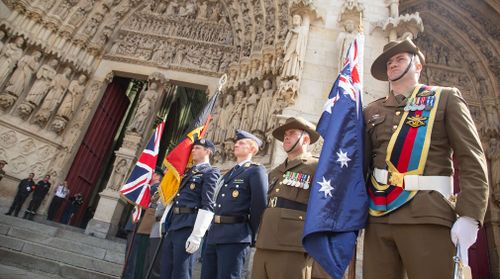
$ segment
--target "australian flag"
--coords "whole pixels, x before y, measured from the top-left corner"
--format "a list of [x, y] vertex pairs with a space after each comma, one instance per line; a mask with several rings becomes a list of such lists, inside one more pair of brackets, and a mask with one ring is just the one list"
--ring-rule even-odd
[[364, 180], [363, 167], [363, 150], [364, 136], [362, 105], [362, 83], [360, 77], [362, 73], [362, 62], [363, 36], [354, 40], [350, 47], [342, 69], [335, 83], [323, 108], [323, 112], [316, 129], [322, 136], [324, 140], [309, 199], [304, 231], [303, 244], [308, 253], [335, 279], [342, 277], [354, 253], [358, 231], [364, 227], [367, 221], [368, 201]]
[[150, 183], [156, 166], [159, 150], [159, 146], [165, 123], [163, 120], [156, 128], [151, 138], [140, 156], [125, 185], [122, 186], [120, 190], [121, 196], [131, 203], [136, 206], [134, 215], [140, 216], [141, 208], [146, 208], [149, 206], [150, 198]]

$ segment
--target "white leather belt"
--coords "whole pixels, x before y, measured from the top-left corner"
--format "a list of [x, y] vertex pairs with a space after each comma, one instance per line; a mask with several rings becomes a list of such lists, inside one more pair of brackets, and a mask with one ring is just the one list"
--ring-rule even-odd
[[[402, 187], [406, 190], [410, 191], [423, 190], [433, 190], [439, 192], [446, 200], [450, 199], [453, 195], [453, 177], [447, 176], [433, 176], [411, 175], [402, 175], [404, 174], [390, 172], [384, 169], [374, 168], [373, 176], [377, 182], [385, 185], [389, 183], [390, 184], [395, 186]], [[404, 182], [404, 188], [403, 185], [403, 180]]]

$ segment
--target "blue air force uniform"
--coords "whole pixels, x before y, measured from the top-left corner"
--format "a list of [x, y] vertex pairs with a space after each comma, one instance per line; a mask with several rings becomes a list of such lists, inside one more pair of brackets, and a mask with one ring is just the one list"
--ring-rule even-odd
[[219, 169], [213, 167], [208, 163], [203, 163], [195, 166], [188, 170], [182, 179], [177, 196], [173, 200], [173, 205], [169, 213], [166, 224], [167, 228], [167, 233], [162, 248], [161, 279], [190, 279], [194, 257], [190, 254], [186, 252], [186, 242], [192, 231], [196, 220], [198, 209], [203, 209], [209, 211], [213, 211], [214, 205], [214, 195], [215, 185], [220, 175]]
[[254, 244], [262, 213], [266, 207], [267, 203], [268, 180], [265, 168], [261, 165], [248, 161], [244, 161], [234, 167], [223, 176], [217, 183], [214, 220], [205, 240], [207, 244], [203, 257], [203, 263], [201, 275], [201, 279], [241, 278], [241, 273], [245, 262], [248, 258], [250, 251], [249, 246]]

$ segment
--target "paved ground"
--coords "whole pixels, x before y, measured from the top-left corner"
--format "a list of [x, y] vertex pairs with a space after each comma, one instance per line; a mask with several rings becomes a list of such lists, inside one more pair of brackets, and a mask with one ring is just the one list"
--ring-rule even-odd
[[39, 272], [35, 273], [21, 269], [16, 267], [4, 265], [0, 264], [0, 279], [55, 279], [63, 279], [60, 277], [56, 276]]

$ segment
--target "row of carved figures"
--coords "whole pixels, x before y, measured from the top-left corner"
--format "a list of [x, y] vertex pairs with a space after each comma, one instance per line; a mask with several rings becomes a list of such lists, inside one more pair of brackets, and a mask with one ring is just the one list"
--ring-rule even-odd
[[146, 10], [159, 15], [184, 17], [193, 19], [214, 21], [217, 22], [224, 19], [224, 10], [219, 0], [213, 3], [207, 1], [201, 1], [197, 4], [198, 1], [194, 0], [182, 1], [176, 0], [172, 0], [168, 1], [162, 0], [164, 1], [153, 1], [150, 5], [146, 7], [145, 11]]
[[0, 22], [8, 30], [14, 30], [19, 34], [23, 34], [28, 37], [30, 42], [57, 55], [63, 60], [72, 62], [74, 68], [83, 69], [90, 72], [95, 61], [100, 57], [106, 44], [110, 39], [116, 27], [127, 12], [132, 8], [129, 0], [116, 1], [108, 0], [99, 1], [91, 0], [76, 1], [72, 0], [44, 1], [39, 0], [27, 4], [22, 1], [18, 4], [27, 10], [15, 9], [8, 18]]
[[43, 127], [54, 116], [50, 127], [58, 134], [63, 131], [67, 123], [72, 117], [81, 99], [88, 77], [84, 74], [74, 73], [71, 67], [61, 65], [57, 59], [48, 56], [44, 58], [44, 54], [39, 50], [25, 51], [21, 48], [24, 42], [23, 37], [16, 37], [14, 41], [6, 44], [0, 51], [0, 108], [7, 112], [17, 101], [18, 105], [15, 111], [18, 115], [25, 119], [34, 113], [33, 122]]
[[[268, 136], [275, 125], [275, 115], [281, 113], [284, 108], [290, 105], [294, 102], [293, 97], [277, 90], [271, 79], [253, 81], [251, 85], [239, 89], [233, 92], [227, 92], [220, 96], [214, 109], [213, 118], [214, 118], [208, 131], [207, 137], [220, 146], [224, 146], [226, 142], [232, 142], [234, 138], [234, 133], [235, 129], [242, 129], [254, 133], [262, 138], [263, 142], [269, 143], [271, 139]], [[223, 156], [230, 156], [230, 153]]]
[[111, 48], [111, 55], [118, 55], [155, 63], [163, 66], [168, 65], [180, 65], [180, 66], [207, 70], [217, 72], [223, 72], [227, 67], [230, 62], [235, 56], [222, 49], [199, 43], [178, 42], [174, 40], [166, 40], [155, 38], [142, 36], [139, 34], [124, 32]]
[[158, 34], [164, 36], [172, 36], [201, 41], [219, 43], [229, 45], [231, 45], [233, 40], [232, 33], [229, 25], [209, 24], [202, 22], [186, 20], [180, 21], [176, 19], [163, 19], [149, 18], [147, 14], [140, 16], [133, 16], [125, 25], [125, 29], [138, 31], [142, 33], [147, 32], [147, 33]]

